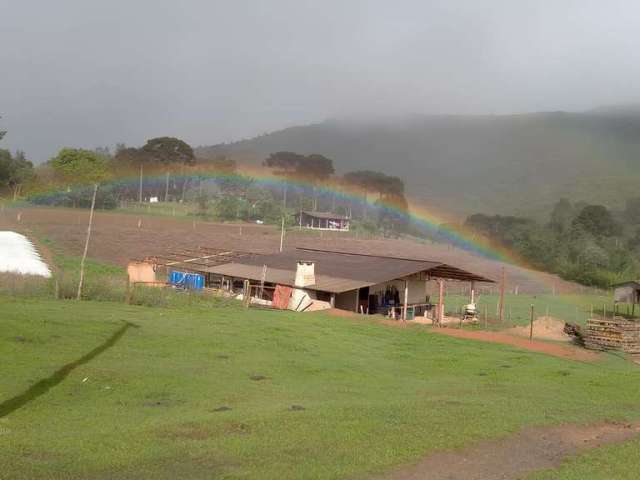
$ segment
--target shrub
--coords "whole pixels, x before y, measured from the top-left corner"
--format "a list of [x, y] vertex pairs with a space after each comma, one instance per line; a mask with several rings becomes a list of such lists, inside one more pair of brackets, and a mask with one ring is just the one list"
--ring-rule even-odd
[[[90, 209], [93, 191], [93, 187], [80, 187], [66, 191], [58, 191], [51, 193], [35, 195], [29, 198], [30, 202], [37, 205], [86, 208]], [[109, 185], [104, 185], [99, 188], [96, 198], [96, 207], [100, 209], [115, 209], [118, 205], [118, 196], [114, 187]]]

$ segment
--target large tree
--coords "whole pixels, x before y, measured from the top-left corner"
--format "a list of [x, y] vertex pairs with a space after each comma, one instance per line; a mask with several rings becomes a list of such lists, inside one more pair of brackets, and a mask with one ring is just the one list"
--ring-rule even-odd
[[363, 210], [363, 217], [366, 217], [368, 198], [368, 193], [377, 193], [379, 203], [387, 203], [391, 202], [400, 205], [408, 204], [404, 195], [404, 183], [399, 177], [389, 176], [380, 172], [368, 170], [361, 170], [346, 173], [343, 178], [346, 184], [351, 185], [363, 192], [364, 201]]
[[596, 237], [609, 237], [620, 234], [621, 230], [620, 226], [615, 220], [607, 208], [601, 205], [586, 205], [573, 220], [572, 225], [574, 231], [578, 231], [586, 232]]
[[61, 179], [69, 184], [93, 184], [93, 193], [89, 219], [82, 258], [81, 259], [79, 280], [77, 292], [77, 300], [81, 299], [82, 290], [84, 278], [84, 268], [89, 245], [93, 220], [97, 192], [100, 182], [104, 181], [109, 176], [107, 159], [103, 156], [94, 151], [80, 149], [64, 148], [50, 162], [51, 166]]
[[317, 204], [315, 192], [316, 187], [320, 184], [327, 181], [330, 176], [334, 173], [333, 161], [325, 156], [317, 154], [312, 154], [307, 156], [288, 151], [282, 151], [270, 154], [268, 158], [263, 161], [263, 165], [273, 169], [275, 174], [284, 179], [283, 192], [283, 204], [286, 209], [287, 195], [287, 182], [292, 181], [304, 181], [312, 184], [314, 191], [314, 204]]
[[404, 195], [404, 183], [399, 177], [389, 176], [380, 172], [368, 170], [362, 170], [345, 173], [344, 177], [346, 182], [362, 190], [365, 195], [365, 200], [369, 192], [377, 193], [379, 198], [385, 195]]
[[574, 208], [570, 201], [565, 198], [561, 198], [554, 206], [550, 215], [549, 227], [556, 233], [562, 234], [566, 233], [569, 229], [574, 216]]
[[19, 196], [24, 184], [35, 177], [35, 173], [33, 165], [30, 161], [26, 159], [24, 152], [18, 150], [14, 156], [7, 150], [0, 150], [0, 186], [7, 187], [11, 190], [14, 201]]
[[318, 186], [325, 184], [334, 173], [333, 161], [325, 156], [317, 154], [312, 154], [304, 158], [299, 168], [299, 177], [312, 185], [313, 191], [313, 206], [314, 210], [318, 210], [318, 195], [317, 190]]
[[272, 169], [273, 169], [275, 174], [287, 178], [293, 178], [299, 171], [300, 166], [305, 157], [303, 155], [288, 151], [280, 151], [271, 154], [263, 161], [263, 165]]
[[174, 137], [157, 137], [148, 140], [145, 145], [139, 148], [127, 147], [123, 144], [118, 144], [116, 151], [115, 160], [117, 164], [130, 169], [136, 168], [139, 177], [138, 188], [138, 199], [141, 203], [143, 198], [144, 175], [156, 173], [165, 175], [164, 188], [158, 183], [154, 191], [159, 197], [163, 189], [166, 200], [169, 192], [171, 174], [179, 168], [182, 173], [180, 181], [181, 185], [176, 185], [176, 180], [172, 181], [175, 188], [182, 190], [183, 197], [188, 180], [184, 173], [185, 168], [196, 164], [196, 158], [191, 146], [182, 140]]
[[7, 182], [12, 191], [14, 201], [20, 195], [23, 185], [31, 180], [35, 177], [35, 173], [33, 163], [27, 159], [24, 152], [19, 149], [12, 158], [9, 177]]
[[272, 169], [273, 169], [275, 175], [283, 178], [283, 207], [287, 209], [288, 182], [294, 179], [295, 175], [304, 156], [293, 152], [285, 151], [280, 151], [271, 154], [263, 161], [263, 165]]
[[143, 156], [150, 160], [150, 161], [166, 165], [175, 164], [191, 165], [195, 164], [195, 156], [192, 147], [182, 140], [174, 137], [157, 137], [149, 140], [140, 150]]

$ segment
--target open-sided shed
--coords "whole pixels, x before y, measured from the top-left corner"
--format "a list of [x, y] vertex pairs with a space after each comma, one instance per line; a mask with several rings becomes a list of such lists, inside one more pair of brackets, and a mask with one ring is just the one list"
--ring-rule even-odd
[[[245, 280], [269, 286], [301, 287], [296, 284], [296, 273], [300, 262], [312, 266], [312, 282], [305, 284], [302, 288], [311, 294], [313, 298], [344, 310], [374, 313], [387, 313], [399, 308], [405, 318], [409, 308], [420, 309], [430, 308], [426, 282], [434, 280], [440, 283], [440, 302], [443, 296], [443, 280], [449, 280], [470, 282], [493, 282], [493, 280], [438, 261], [303, 248], [298, 248], [274, 254], [245, 256], [235, 259], [231, 262], [204, 268], [207, 273], [221, 276], [221, 284], [239, 285]], [[442, 315], [442, 307], [440, 303], [437, 316]]]

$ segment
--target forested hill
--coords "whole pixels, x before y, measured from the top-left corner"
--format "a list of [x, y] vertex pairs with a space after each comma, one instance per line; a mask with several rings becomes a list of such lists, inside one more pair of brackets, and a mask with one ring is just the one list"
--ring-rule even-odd
[[546, 214], [558, 198], [566, 197], [572, 200], [603, 204], [611, 208], [622, 208], [626, 199], [638, 195], [640, 188], [640, 110], [619, 108], [580, 113], [556, 112], [497, 116], [408, 116], [374, 120], [332, 120], [317, 124], [289, 128], [237, 143], [198, 148], [197, 154], [204, 157], [223, 154], [241, 161], [258, 163], [270, 153], [284, 149], [305, 154], [318, 153], [332, 158], [338, 173], [360, 169], [378, 170], [404, 179], [410, 196], [437, 206], [446, 211], [462, 214], [478, 212], [533, 215]]

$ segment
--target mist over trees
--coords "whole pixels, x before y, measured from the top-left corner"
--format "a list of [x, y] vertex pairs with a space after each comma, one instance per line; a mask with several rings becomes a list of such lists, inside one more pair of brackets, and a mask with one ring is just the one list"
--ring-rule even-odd
[[339, 161], [339, 172], [373, 170], [403, 178], [407, 195], [455, 215], [466, 216], [479, 210], [481, 204], [483, 213], [540, 217], [547, 215], [554, 202], [562, 197], [622, 209], [627, 199], [636, 196], [640, 179], [636, 161], [640, 156], [640, 108], [633, 111], [542, 112], [511, 115], [375, 115], [359, 118], [339, 118], [308, 125], [295, 126], [238, 142], [196, 149], [200, 155], [222, 154], [258, 162], [272, 152], [290, 150], [305, 154], [317, 152]]

